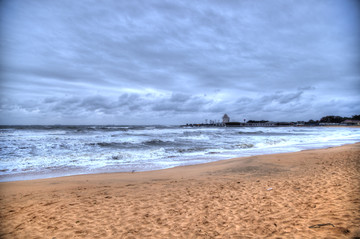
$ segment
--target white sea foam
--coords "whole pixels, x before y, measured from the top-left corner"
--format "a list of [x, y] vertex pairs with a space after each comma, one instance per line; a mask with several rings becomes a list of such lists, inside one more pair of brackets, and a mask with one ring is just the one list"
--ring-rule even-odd
[[360, 141], [360, 128], [329, 128], [317, 127], [309, 128], [285, 127], [263, 128], [187, 128], [167, 126], [39, 126], [29, 127], [0, 127], [0, 181], [38, 178], [100, 172], [119, 172], [151, 170], [191, 164], [201, 163], [228, 158], [262, 154], [288, 152], [341, 145]]

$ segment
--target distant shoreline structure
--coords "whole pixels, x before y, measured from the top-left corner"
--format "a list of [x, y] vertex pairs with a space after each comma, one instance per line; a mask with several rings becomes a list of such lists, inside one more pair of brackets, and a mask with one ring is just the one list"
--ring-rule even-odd
[[[351, 118], [342, 117], [338, 116], [328, 116], [324, 117], [317, 121], [311, 120], [307, 122], [303, 121], [291, 122], [279, 122], [267, 121], [263, 120], [259, 121], [250, 120], [246, 122], [245, 118], [243, 122], [231, 122], [229, 117], [226, 113], [222, 118], [222, 122], [218, 121], [214, 121], [210, 120], [209, 124], [206, 119], [204, 123], [200, 123], [181, 125], [184, 127], [294, 127], [294, 126], [298, 127], [305, 126], [303, 127], [310, 126], [360, 126], [360, 115], [355, 115]], [[334, 121], [341, 121], [339, 122], [332, 122]]]

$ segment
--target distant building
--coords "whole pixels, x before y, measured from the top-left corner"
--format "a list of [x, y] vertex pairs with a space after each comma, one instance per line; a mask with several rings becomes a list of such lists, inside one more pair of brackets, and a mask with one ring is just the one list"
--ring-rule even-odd
[[225, 124], [230, 122], [230, 119], [228, 115], [227, 114], [223, 114], [225, 115], [222, 117], [223, 122], [222, 120], [223, 124]]
[[340, 123], [343, 125], [347, 125], [351, 126], [360, 125], [360, 120], [346, 120]]
[[251, 127], [271, 127], [278, 126], [276, 122], [257, 122], [255, 123], [245, 123], [244, 126]]
[[326, 123], [322, 122], [318, 124], [320, 125], [318, 126], [337, 126], [341, 124], [337, 123]]

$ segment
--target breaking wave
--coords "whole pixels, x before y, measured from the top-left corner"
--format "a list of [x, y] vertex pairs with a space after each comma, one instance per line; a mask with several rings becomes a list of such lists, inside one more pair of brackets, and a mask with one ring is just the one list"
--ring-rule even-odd
[[297, 128], [293, 127], [253, 128], [185, 128], [173, 126], [113, 126], [0, 126], [0, 181], [5, 180], [19, 174], [28, 174], [30, 178], [41, 177], [47, 172], [56, 172], [57, 176], [101, 171], [106, 169], [115, 171], [150, 170], [212, 161], [227, 158], [260, 154], [298, 151], [304, 149], [328, 147], [351, 143], [360, 142], [360, 128]]

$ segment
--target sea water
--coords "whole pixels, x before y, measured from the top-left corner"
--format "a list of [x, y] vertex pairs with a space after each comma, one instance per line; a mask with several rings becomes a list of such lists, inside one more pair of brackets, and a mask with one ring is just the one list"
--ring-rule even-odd
[[82, 174], [112, 172], [128, 172], [154, 170], [186, 165], [196, 164], [236, 157], [287, 152], [293, 152], [308, 149], [322, 148], [360, 142], [360, 128], [304, 127], [221, 127], [204, 128], [200, 127], [160, 126], [0, 126], [0, 181], [22, 180]]

